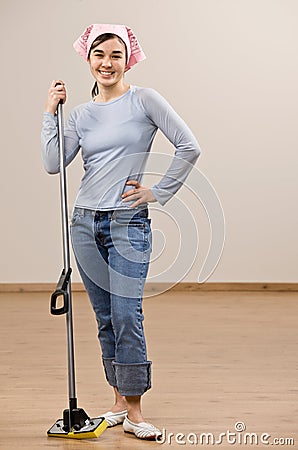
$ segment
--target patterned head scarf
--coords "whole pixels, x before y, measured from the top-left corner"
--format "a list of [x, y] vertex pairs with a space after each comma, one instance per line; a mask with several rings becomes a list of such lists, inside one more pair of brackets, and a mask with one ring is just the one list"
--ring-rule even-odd
[[125, 42], [127, 50], [127, 64], [125, 70], [126, 71], [132, 67], [139, 62], [145, 59], [146, 57], [135, 35], [132, 30], [128, 27], [124, 25], [102, 24], [92, 24], [86, 28], [81, 36], [74, 42], [73, 46], [76, 51], [88, 62], [88, 55], [92, 44], [97, 37], [103, 34], [108, 33], [112, 33], [118, 36]]

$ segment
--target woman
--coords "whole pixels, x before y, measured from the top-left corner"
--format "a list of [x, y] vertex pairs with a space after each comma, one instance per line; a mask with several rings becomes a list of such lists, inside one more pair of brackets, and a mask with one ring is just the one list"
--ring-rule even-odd
[[[109, 427], [123, 423], [124, 431], [143, 439], [154, 439], [161, 433], [158, 429], [145, 421], [141, 411], [141, 397], [151, 386], [151, 361], [148, 361], [143, 327], [142, 296], [150, 258], [151, 240], [150, 220], [148, 216], [148, 203], [158, 201], [162, 206], [176, 193], [183, 183], [200, 153], [198, 143], [185, 123], [156, 91], [127, 84], [123, 74], [134, 65], [143, 60], [145, 56], [132, 30], [124, 25], [93, 24], [87, 28], [74, 44], [74, 48], [88, 63], [95, 82], [91, 101], [78, 106], [71, 111], [64, 131], [66, 165], [70, 164], [81, 148], [85, 171], [76, 200], [71, 223], [71, 238], [78, 268], [95, 313], [98, 325], [98, 335], [102, 351], [102, 360], [107, 380], [114, 390], [115, 403], [105, 415]], [[42, 132], [42, 154], [45, 167], [49, 173], [59, 173], [59, 167], [56, 110], [59, 101], [66, 102], [66, 89], [62, 80], [54, 80], [48, 92]], [[175, 147], [175, 155], [167, 172], [156, 185], [149, 188], [142, 185], [142, 176], [154, 137], [159, 128]]]

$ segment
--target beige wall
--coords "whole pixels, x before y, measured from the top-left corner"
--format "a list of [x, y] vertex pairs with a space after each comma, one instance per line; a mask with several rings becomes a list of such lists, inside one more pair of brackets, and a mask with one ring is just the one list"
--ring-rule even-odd
[[[61, 259], [58, 178], [46, 175], [41, 164], [39, 139], [42, 114], [47, 88], [53, 78], [62, 78], [67, 84], [69, 95], [65, 113], [77, 104], [88, 100], [92, 81], [87, 64], [72, 50], [72, 43], [86, 26], [94, 22], [129, 24], [135, 30], [148, 58], [126, 76], [129, 83], [155, 88], [164, 95], [189, 125], [200, 142], [203, 153], [196, 167], [210, 180], [221, 200], [226, 220], [226, 241], [223, 256], [209, 281], [264, 281], [297, 282], [298, 176], [297, 132], [298, 102], [298, 2], [293, 0], [132, 0], [107, 2], [102, 0], [26, 0], [0, 0], [1, 42], [1, 126], [2, 130], [1, 171], [1, 263], [0, 282], [41, 282], [56, 281], [62, 266]], [[174, 281], [182, 278], [186, 281], [196, 281], [209, 245], [208, 219], [197, 197], [186, 188], [168, 209], [153, 211], [156, 244], [150, 279], [161, 281]], [[82, 169], [79, 158], [69, 170], [69, 199], [72, 206]], [[161, 135], [154, 144], [154, 152], [171, 153], [171, 148]], [[191, 258], [182, 268], [175, 260], [183, 262], [185, 257], [178, 245], [182, 235], [182, 249], [189, 250]], [[175, 225], [175, 211], [181, 211], [181, 205], [190, 207], [193, 213], [180, 214]], [[199, 249], [195, 231], [194, 222], [199, 232]], [[79, 280], [76, 271], [73, 279]]]

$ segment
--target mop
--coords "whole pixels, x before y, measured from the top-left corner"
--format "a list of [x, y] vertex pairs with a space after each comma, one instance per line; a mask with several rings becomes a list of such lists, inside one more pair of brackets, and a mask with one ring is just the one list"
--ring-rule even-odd
[[63, 419], [59, 419], [55, 423], [47, 432], [48, 437], [57, 437], [77, 439], [87, 439], [99, 437], [107, 427], [107, 423], [104, 417], [99, 417], [91, 419], [86, 412], [82, 408], [78, 408], [76, 395], [75, 382], [74, 351], [73, 326], [71, 288], [71, 275], [69, 243], [68, 211], [64, 145], [63, 116], [63, 108], [61, 100], [57, 109], [60, 171], [60, 187], [61, 207], [64, 267], [54, 293], [51, 296], [50, 308], [51, 314], [56, 315], [66, 314], [67, 345], [68, 359], [68, 379], [69, 401], [69, 408], [63, 411]]

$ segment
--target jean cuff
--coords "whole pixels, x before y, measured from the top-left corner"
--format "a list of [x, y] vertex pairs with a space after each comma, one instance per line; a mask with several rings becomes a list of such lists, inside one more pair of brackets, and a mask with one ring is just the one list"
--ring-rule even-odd
[[117, 385], [116, 380], [115, 371], [113, 366], [114, 358], [106, 358], [102, 357], [103, 364], [106, 378], [108, 382], [111, 386], [116, 387]]
[[117, 388], [121, 396], [137, 396], [142, 395], [151, 388], [151, 361], [148, 361], [144, 363], [125, 364], [121, 363], [111, 362], [114, 369], [117, 382]]

